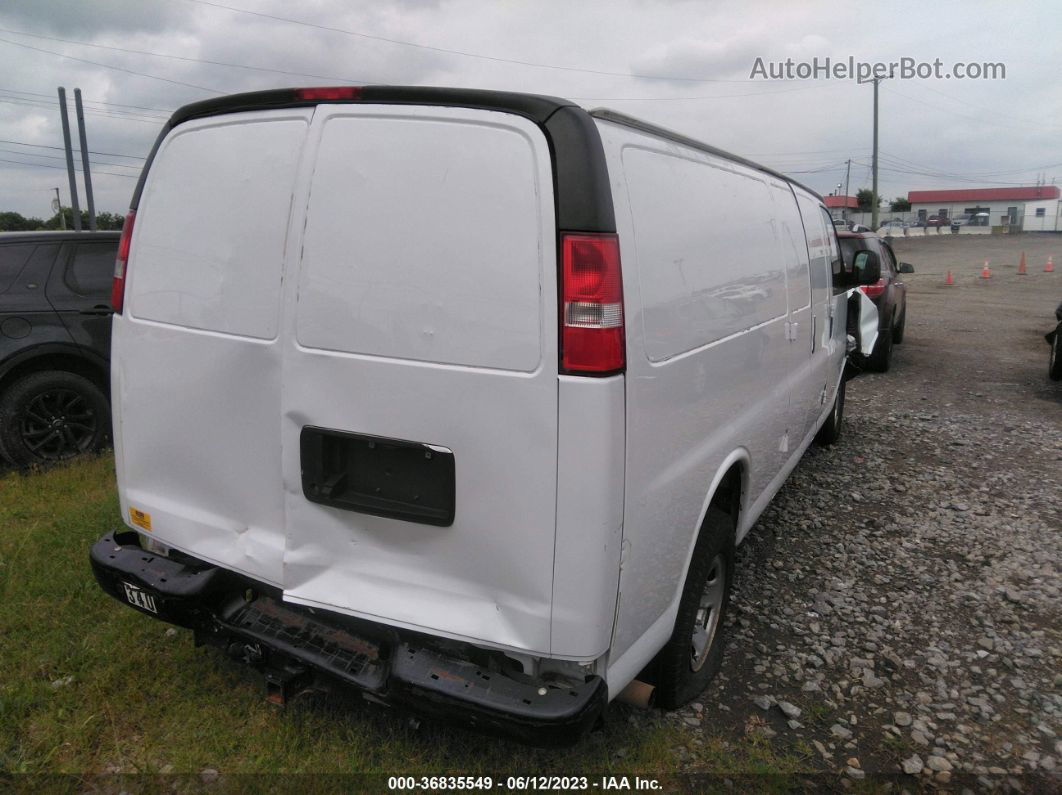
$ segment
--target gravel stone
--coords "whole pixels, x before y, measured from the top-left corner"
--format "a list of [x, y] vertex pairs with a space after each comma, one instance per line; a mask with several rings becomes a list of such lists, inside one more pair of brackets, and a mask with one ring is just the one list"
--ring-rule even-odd
[[904, 773], [911, 775], [915, 775], [919, 774], [924, 766], [923, 760], [921, 758], [918, 754], [913, 754], [912, 756], [904, 760], [901, 765]]

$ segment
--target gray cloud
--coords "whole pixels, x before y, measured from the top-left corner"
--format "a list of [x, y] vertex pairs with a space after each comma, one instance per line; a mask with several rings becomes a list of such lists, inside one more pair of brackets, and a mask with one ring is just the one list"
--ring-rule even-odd
[[[1056, 143], [1062, 128], [1062, 86], [1055, 80], [1062, 56], [1038, 44], [1062, 22], [1058, 3], [1021, 4], [1002, 21], [992, 3], [927, 4], [914, 14], [883, 6], [860, 7], [858, 18], [830, 7], [764, 3], [725, 7], [656, 0], [484, 4], [475, 0], [445, 0], [418, 2], [223, 0], [219, 2], [367, 34], [486, 56], [477, 58], [286, 23], [179, 0], [94, 2], [10, 0], [0, 6], [0, 27], [95, 44], [307, 74], [280, 74], [117, 51], [0, 33], [0, 37], [60, 54], [49, 54], [0, 43], [0, 138], [58, 147], [62, 141], [54, 99], [56, 85], [80, 86], [92, 111], [88, 117], [90, 149], [143, 156], [161, 127], [161, 113], [92, 103], [116, 103], [168, 110], [211, 93], [131, 73], [138, 72], [229, 93], [286, 85], [320, 85], [342, 78], [358, 82], [456, 85], [528, 91], [576, 98], [587, 106], [609, 105], [791, 172], [820, 191], [829, 192], [843, 179], [845, 159], [853, 158], [851, 189], [867, 186], [871, 137], [870, 88], [850, 81], [745, 82], [756, 56], [776, 60], [822, 57], [886, 60], [907, 56], [923, 59], [1004, 61], [1009, 69], [1006, 81], [886, 81], [881, 90], [882, 194], [892, 197], [919, 188], [973, 186], [960, 176], [985, 182], [1033, 182], [1037, 167], [1060, 162]], [[52, 185], [66, 186], [64, 171], [41, 167], [62, 161], [0, 153], [0, 159], [33, 161], [38, 167], [0, 163], [0, 208], [45, 216]], [[133, 170], [98, 164], [97, 206], [120, 213], [127, 205], [134, 181], [101, 173]], [[695, 82], [615, 76], [607, 71], [666, 77], [695, 77], [737, 82]], [[1, 148], [56, 156], [56, 151], [0, 143]], [[72, 60], [64, 54], [114, 67], [106, 68]], [[559, 65], [552, 69], [506, 61]]]

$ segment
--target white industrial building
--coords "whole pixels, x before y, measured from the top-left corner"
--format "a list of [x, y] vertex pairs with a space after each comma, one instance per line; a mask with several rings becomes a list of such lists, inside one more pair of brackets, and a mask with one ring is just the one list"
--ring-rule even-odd
[[987, 212], [989, 216], [989, 225], [993, 227], [1008, 227], [1016, 231], [1062, 231], [1062, 205], [1059, 187], [1054, 185], [1043, 186], [910, 191], [907, 196], [911, 204], [910, 217], [922, 221], [935, 216], [951, 219]]

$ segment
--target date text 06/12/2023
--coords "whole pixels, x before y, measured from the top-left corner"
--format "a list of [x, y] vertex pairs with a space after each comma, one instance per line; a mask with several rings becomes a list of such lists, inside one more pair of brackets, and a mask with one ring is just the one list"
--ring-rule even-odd
[[590, 790], [613, 791], [657, 791], [663, 788], [657, 779], [637, 776], [530, 776], [508, 776], [503, 779], [486, 776], [392, 776], [388, 778], [388, 789], [401, 791], [432, 790], [492, 790], [496, 788], [512, 791], [550, 791], [559, 790], [582, 791]]

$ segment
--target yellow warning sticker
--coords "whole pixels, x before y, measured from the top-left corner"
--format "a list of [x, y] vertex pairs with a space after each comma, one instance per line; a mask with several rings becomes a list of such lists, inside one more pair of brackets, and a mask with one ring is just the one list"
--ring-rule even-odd
[[149, 513], [130, 507], [129, 510], [130, 517], [132, 524], [147, 531], [151, 532], [151, 517]]

